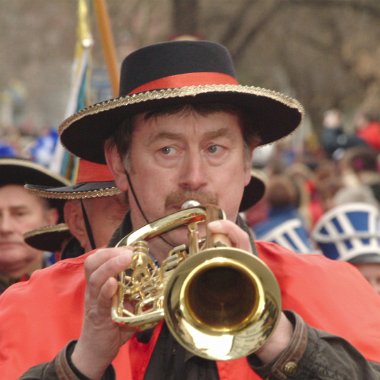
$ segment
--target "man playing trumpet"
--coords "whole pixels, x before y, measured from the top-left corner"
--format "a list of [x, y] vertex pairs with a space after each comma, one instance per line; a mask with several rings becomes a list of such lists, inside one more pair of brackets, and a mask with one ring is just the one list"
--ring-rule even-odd
[[[274, 244], [253, 241], [239, 214], [245, 187], [250, 183], [251, 153], [256, 146], [276, 141], [294, 131], [302, 120], [303, 108], [297, 101], [278, 93], [254, 87], [242, 86], [237, 82], [228, 52], [220, 45], [204, 41], [178, 41], [149, 46], [133, 53], [124, 60], [121, 72], [120, 97], [85, 109], [64, 121], [60, 128], [61, 142], [73, 153], [87, 160], [107, 163], [120, 190], [128, 192], [130, 210], [120, 228], [114, 235], [109, 248], [97, 250], [79, 258], [60, 263], [52, 270], [34, 276], [28, 286], [20, 286], [4, 295], [0, 300], [1, 341], [0, 352], [5, 353], [0, 366], [7, 374], [16, 364], [18, 354], [32, 367], [24, 378], [57, 379], [150, 379], [285, 379], [378, 378], [380, 373], [380, 338], [378, 317], [380, 310], [380, 300], [356, 271], [343, 263], [331, 262], [317, 255], [297, 255]], [[227, 219], [210, 222], [207, 227], [211, 233], [227, 235], [231, 246], [257, 256], [268, 264], [278, 281], [282, 295], [282, 309], [271, 335], [253, 352], [231, 361], [205, 359], [184, 349], [173, 337], [163, 322], [142, 333], [127, 325], [116, 323], [111, 316], [112, 303], [119, 286], [117, 276], [131, 265], [133, 254], [132, 247], [114, 247], [125, 235], [169, 214], [180, 211], [184, 202], [191, 200], [221, 207]], [[49, 339], [40, 344], [36, 340], [42, 339], [30, 332], [23, 336], [23, 344], [9, 334], [4, 338], [3, 329], [9, 329], [17, 320], [5, 323], [7, 314], [15, 310], [11, 303], [26, 299], [31, 288], [38, 289], [43, 287], [51, 315], [41, 318], [49, 332]], [[187, 228], [178, 228], [150, 241], [150, 256], [159, 264], [163, 262], [172, 248], [187, 242]], [[59, 280], [67, 288], [52, 296], [51, 284]], [[32, 343], [37, 349], [31, 353]]]

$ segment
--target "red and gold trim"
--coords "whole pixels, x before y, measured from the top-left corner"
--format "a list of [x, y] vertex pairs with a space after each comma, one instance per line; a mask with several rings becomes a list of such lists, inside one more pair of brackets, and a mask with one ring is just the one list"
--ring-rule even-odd
[[195, 72], [191, 73], [179, 74], [160, 78], [156, 80], [145, 83], [131, 91], [129, 95], [133, 94], [160, 89], [179, 88], [186, 86], [214, 85], [232, 84], [234, 85], [238, 84], [237, 79], [227, 74], [214, 72]]

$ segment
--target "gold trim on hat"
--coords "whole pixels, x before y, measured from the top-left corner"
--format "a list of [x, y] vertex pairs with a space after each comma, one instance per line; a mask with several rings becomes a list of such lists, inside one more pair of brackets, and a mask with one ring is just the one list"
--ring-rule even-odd
[[36, 229], [27, 232], [23, 234], [24, 240], [35, 236], [49, 234], [47, 233], [60, 232], [64, 232], [68, 231], [69, 233], [69, 229], [66, 223], [62, 223], [54, 225], [49, 225]]
[[210, 93], [237, 93], [265, 97], [279, 102], [286, 106], [299, 111], [301, 115], [300, 125], [304, 114], [304, 108], [297, 100], [288, 96], [275, 91], [253, 86], [239, 85], [229, 85], [210, 85], [186, 86], [179, 88], [173, 88], [149, 91], [129, 95], [112, 99], [89, 106], [81, 110], [64, 120], [57, 130], [62, 134], [70, 125], [87, 116], [96, 114], [102, 112], [112, 110], [119, 107], [147, 102], [147, 101], [187, 97]]
[[49, 191], [40, 189], [27, 188], [27, 190], [41, 197], [49, 199], [68, 200], [89, 199], [112, 196], [120, 194], [122, 192], [116, 187], [107, 188], [94, 190], [85, 191], [69, 192]]

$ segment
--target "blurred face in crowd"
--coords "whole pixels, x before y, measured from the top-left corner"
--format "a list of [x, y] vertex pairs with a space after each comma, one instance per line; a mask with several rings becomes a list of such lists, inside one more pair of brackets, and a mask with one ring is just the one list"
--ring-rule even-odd
[[380, 296], [380, 263], [362, 263], [360, 264], [354, 264], [357, 268], [372, 286]]
[[[126, 198], [126, 194], [121, 194], [117, 195], [85, 199], [82, 200], [91, 228], [95, 242], [96, 248], [108, 246], [107, 245], [113, 233], [119, 226], [128, 210], [128, 204]], [[92, 249], [85, 225], [80, 200], [75, 200], [71, 201], [67, 201], [64, 206], [65, 220], [71, 232], [78, 240], [86, 252]]]
[[31, 247], [24, 242], [23, 234], [31, 230], [36, 229], [51, 224], [56, 224], [58, 217], [58, 213], [56, 209], [49, 208], [46, 201], [30, 193], [20, 185], [6, 185], [0, 187], [0, 275], [8, 277], [18, 277], [30, 272], [34, 269], [41, 267], [42, 261], [42, 252]]
[[[182, 205], [186, 200], [193, 199], [202, 204], [209, 203], [219, 205], [226, 213], [228, 219], [236, 220], [244, 188], [250, 180], [250, 156], [247, 152], [239, 117], [233, 113], [220, 111], [206, 114], [199, 113], [192, 109], [184, 109], [175, 113], [147, 115], [142, 113], [135, 117], [129, 152], [122, 162], [114, 147], [106, 153], [113, 169], [116, 182], [121, 191], [129, 188], [125, 173], [127, 171], [145, 217], [150, 221], [180, 210]], [[134, 228], [139, 228], [147, 223], [134, 198], [130, 196], [131, 215]], [[182, 244], [187, 235], [186, 229], [178, 229], [166, 235], [173, 245]]]

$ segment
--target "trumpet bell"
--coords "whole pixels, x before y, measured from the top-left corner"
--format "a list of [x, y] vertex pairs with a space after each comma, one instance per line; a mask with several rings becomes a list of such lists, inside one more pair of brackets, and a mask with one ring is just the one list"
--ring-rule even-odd
[[[272, 272], [260, 259], [249, 252], [231, 247], [227, 236], [219, 234], [212, 236], [206, 232], [205, 240], [199, 238], [198, 224], [226, 218], [222, 209], [210, 205], [189, 208], [157, 220], [133, 232], [122, 239], [116, 246], [131, 246], [133, 250], [131, 267], [118, 275], [118, 292], [114, 295], [111, 313], [113, 320], [139, 330], [151, 328], [164, 318], [174, 338], [186, 349], [198, 356], [212, 360], [228, 360], [246, 356], [260, 348], [272, 333], [278, 322], [281, 311], [281, 298], [279, 286]], [[148, 240], [186, 224], [188, 228], [188, 243], [173, 248], [158, 268], [149, 255]]]
[[198, 356], [211, 360], [228, 360], [246, 356], [255, 351], [263, 345], [275, 328], [281, 309], [281, 296], [277, 281], [271, 271], [260, 259], [245, 251], [229, 247], [208, 248], [196, 255], [190, 257], [180, 264], [172, 274], [167, 284], [164, 299], [164, 315], [168, 326], [175, 339], [189, 351]]

